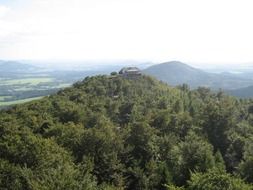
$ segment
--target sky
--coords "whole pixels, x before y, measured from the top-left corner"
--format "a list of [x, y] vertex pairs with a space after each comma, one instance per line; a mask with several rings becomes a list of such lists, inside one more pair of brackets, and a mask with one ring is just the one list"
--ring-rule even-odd
[[253, 0], [247, 0], [0, 0], [0, 59], [16, 60], [20, 59], [39, 60], [131, 60], [161, 62], [175, 60], [205, 64], [237, 63], [253, 63], [253, 26], [252, 22], [253, 16]]

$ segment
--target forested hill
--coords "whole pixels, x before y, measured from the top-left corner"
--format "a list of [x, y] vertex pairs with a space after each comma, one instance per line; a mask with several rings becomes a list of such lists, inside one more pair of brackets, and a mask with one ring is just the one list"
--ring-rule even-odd
[[151, 66], [143, 70], [143, 72], [167, 83], [173, 85], [180, 85], [186, 83], [192, 88], [197, 88], [200, 86], [204, 87], [208, 87], [215, 90], [221, 89], [226, 90], [230, 90], [247, 87], [253, 85], [253, 80], [248, 78], [244, 78], [232, 73], [226, 74], [228, 73], [210, 73], [193, 67], [178, 61], [170, 61], [172, 62], [167, 62]]
[[186, 85], [177, 88], [173, 88], [147, 76], [142, 76], [134, 80], [124, 79], [117, 76], [97, 76], [95, 77], [88, 77], [69, 88], [60, 91], [55, 95], [14, 107], [8, 110], [0, 112], [0, 189], [17, 190], [93, 190], [97, 189], [114, 190], [156, 190], [252, 190], [253, 175], [253, 100], [238, 100], [220, 93], [213, 93], [203, 87], [191, 92]]

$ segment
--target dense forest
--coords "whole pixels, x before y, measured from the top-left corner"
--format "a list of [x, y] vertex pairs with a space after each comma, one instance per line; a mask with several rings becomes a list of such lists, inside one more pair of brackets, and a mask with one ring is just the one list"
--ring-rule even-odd
[[144, 76], [134, 79], [127, 79], [117, 76], [96, 76], [94, 77], [86, 77], [83, 81], [75, 83], [72, 87], [60, 90], [57, 94], [11, 108], [0, 112], [0, 189], [19, 190], [152, 190], [253, 190], [253, 100], [247, 99], [237, 99], [226, 95], [221, 92], [215, 93], [206, 88], [199, 88], [191, 91], [187, 85], [172, 87], [148, 76]]

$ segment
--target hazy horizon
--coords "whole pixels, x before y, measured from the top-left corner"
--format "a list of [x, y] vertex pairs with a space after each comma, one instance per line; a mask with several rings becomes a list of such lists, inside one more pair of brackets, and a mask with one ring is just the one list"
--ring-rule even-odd
[[15, 59], [0, 59], [0, 61], [7, 62], [15, 62], [48, 68], [57, 68], [70, 69], [71, 67], [76, 68], [91, 68], [91, 69], [96, 67], [119, 66], [136, 66], [142, 68], [140, 69], [146, 68], [153, 65], [165, 63], [170, 62], [174, 62], [174, 61], [183, 63], [193, 67], [205, 70], [227, 72], [233, 71], [237, 72], [238, 70], [242, 71], [247, 71], [247, 68], [250, 68], [250, 73], [253, 69], [253, 62], [237, 63], [212, 63], [184, 62], [180, 60], [170, 60], [158, 62], [156, 62], [149, 60], [133, 60], [129, 59], [107, 60], [67, 60], [69, 59], [61, 60], [43, 60]]
[[156, 62], [149, 60], [133, 60], [129, 59], [107, 60], [67, 60], [69, 59], [63, 60], [24, 60], [14, 59], [10, 60], [6, 59], [7, 60], [0, 59], [0, 61], [8, 62], [12, 61], [20, 63], [27, 64], [44, 68], [60, 70], [79, 70], [77, 69], [86, 70], [109, 70], [117, 67], [119, 68], [127, 66], [136, 66], [140, 68], [140, 69], [144, 69], [150, 66], [164, 63], [173, 62], [180, 62], [188, 65], [192, 67], [197, 68], [209, 72], [219, 73], [223, 72], [240, 73], [253, 73], [253, 62], [237, 63], [212, 63], [184, 62], [180, 60], [168, 60], [160, 62]]

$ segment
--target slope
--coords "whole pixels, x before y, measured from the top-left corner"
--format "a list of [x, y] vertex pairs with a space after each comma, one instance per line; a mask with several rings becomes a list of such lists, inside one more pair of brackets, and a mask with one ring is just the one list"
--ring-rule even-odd
[[152, 66], [142, 71], [145, 73], [155, 77], [160, 80], [172, 85], [179, 85], [184, 83], [188, 84], [191, 88], [196, 88], [200, 86], [209, 87], [213, 89], [234, 89], [248, 86], [253, 84], [253, 80], [238, 77], [235, 75], [218, 74], [205, 72], [199, 69], [197, 69], [186, 64], [176, 61], [171, 61], [173, 62], [168, 62]]
[[[0, 112], [0, 189], [6, 189], [35, 190], [39, 189], [108, 190], [134, 190], [145, 189], [164, 190], [182, 186], [186, 190], [197, 189], [202, 190], [203, 180], [206, 187], [221, 186], [214, 189], [252, 189], [252, 171], [250, 167], [253, 155], [251, 149], [253, 133], [252, 126], [252, 101], [240, 101], [220, 93], [213, 93], [204, 88], [192, 91], [184, 87], [174, 88], [147, 76], [142, 76], [133, 80], [123, 78], [119, 76], [96, 76], [86, 78], [70, 87], [60, 91], [54, 95], [13, 107], [8, 110]], [[217, 179], [221, 182], [216, 184]]]
[[0, 60], [0, 74], [5, 73], [3, 72], [11, 73], [28, 72], [34, 71], [40, 68], [37, 67], [32, 65], [26, 64], [20, 62], [14, 61], [6, 61]]
[[249, 87], [234, 89], [235, 90], [230, 90], [226, 91], [227, 93], [233, 96], [239, 97], [242, 98], [252, 98], [253, 96], [253, 86], [249, 86]]

